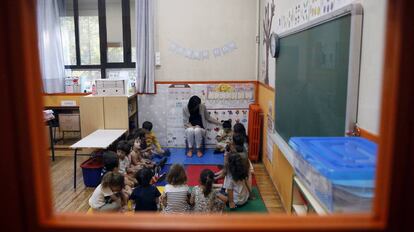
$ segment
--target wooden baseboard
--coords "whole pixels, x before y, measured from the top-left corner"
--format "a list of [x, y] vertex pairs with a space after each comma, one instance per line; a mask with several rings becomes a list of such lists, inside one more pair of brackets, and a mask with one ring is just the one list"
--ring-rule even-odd
[[380, 138], [380, 136], [378, 135], [376, 135], [364, 129], [360, 128], [358, 128], [360, 132], [360, 136], [367, 139], [372, 141], [378, 144], [379, 144]]
[[259, 81], [256, 81], [258, 85], [259, 85], [269, 90], [274, 92], [276, 90], [274, 88], [269, 85], [263, 83]]

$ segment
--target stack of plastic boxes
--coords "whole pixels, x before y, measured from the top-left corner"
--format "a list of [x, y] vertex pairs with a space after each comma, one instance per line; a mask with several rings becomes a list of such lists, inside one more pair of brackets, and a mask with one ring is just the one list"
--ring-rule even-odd
[[304, 183], [308, 189], [320, 202], [329, 212], [369, 212], [372, 207], [372, 202], [374, 191], [377, 151], [377, 144], [363, 138], [351, 137], [293, 137], [288, 141], [295, 153], [294, 166], [296, 174]]

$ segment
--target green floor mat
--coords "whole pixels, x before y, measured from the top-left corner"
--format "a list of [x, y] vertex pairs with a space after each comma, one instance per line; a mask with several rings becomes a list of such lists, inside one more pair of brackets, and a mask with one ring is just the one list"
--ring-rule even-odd
[[257, 187], [253, 187], [252, 190], [255, 198], [254, 200], [250, 200], [244, 205], [235, 209], [231, 209], [227, 207], [225, 210], [225, 212], [230, 213], [266, 213], [268, 212], [266, 207], [264, 203]]

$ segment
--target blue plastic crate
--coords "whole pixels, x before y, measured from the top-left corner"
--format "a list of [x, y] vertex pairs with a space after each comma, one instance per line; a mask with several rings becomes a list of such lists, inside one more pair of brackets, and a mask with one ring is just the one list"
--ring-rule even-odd
[[294, 137], [290, 139], [289, 144], [295, 153], [294, 167], [297, 175], [309, 189], [329, 211], [342, 212], [353, 212], [370, 211], [374, 189], [377, 152], [377, 145], [370, 141], [362, 138], [352, 137]]
[[88, 187], [96, 187], [100, 184], [101, 180], [101, 174], [103, 166], [102, 158], [100, 157], [92, 157], [82, 163], [80, 166], [82, 169], [83, 178], [85, 186]]

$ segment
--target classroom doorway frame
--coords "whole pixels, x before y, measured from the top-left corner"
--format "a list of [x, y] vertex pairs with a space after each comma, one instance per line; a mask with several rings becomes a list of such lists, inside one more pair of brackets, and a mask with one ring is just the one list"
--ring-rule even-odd
[[88, 215], [72, 213], [53, 213], [52, 198], [46, 142], [41, 111], [43, 106], [36, 34], [36, 0], [9, 0], [0, 2], [0, 31], [5, 32], [0, 38], [0, 43], [3, 47], [0, 54], [0, 99], [2, 110], [0, 117], [1, 129], [3, 137], [0, 141], [3, 151], [0, 169], [4, 189], [1, 193], [3, 201], [1, 222], [2, 230], [11, 231], [110, 231], [287, 231], [408, 231], [411, 224], [409, 210], [414, 208], [414, 204], [411, 198], [411, 189], [414, 178], [413, 158], [414, 154], [414, 128], [413, 111], [414, 93], [411, 89], [414, 84], [412, 73], [414, 30], [411, 24], [414, 20], [414, 15], [410, 11], [414, 9], [414, 1], [406, 0], [388, 0], [386, 39], [382, 102], [378, 168], [373, 212], [369, 214], [335, 215], [322, 217], [316, 216], [299, 217], [273, 214], [264, 216], [255, 214], [229, 215], [162, 215], [146, 214], [129, 216], [116, 214]]

